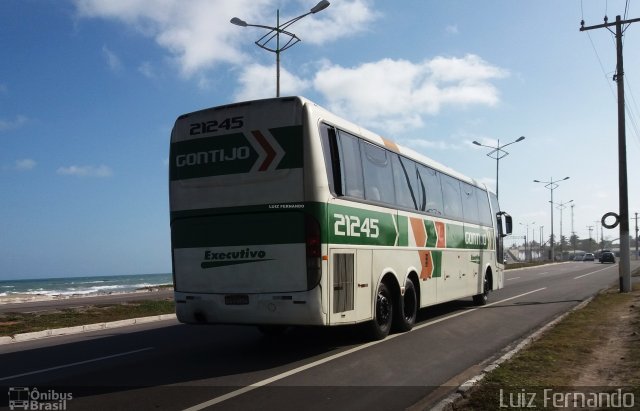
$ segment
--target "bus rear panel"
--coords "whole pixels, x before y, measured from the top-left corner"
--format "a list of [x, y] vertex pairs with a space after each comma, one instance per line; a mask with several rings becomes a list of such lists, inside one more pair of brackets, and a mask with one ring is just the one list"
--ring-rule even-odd
[[171, 234], [177, 319], [187, 323], [288, 324], [320, 325], [325, 323], [319, 287], [321, 263], [320, 213], [312, 206], [305, 206], [305, 131], [303, 125], [304, 106], [298, 98], [265, 100], [218, 107], [181, 116], [176, 122], [171, 136], [170, 171]]

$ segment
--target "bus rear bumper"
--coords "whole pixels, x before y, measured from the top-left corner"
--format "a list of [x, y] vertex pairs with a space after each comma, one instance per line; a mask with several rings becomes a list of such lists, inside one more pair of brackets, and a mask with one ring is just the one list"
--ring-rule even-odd
[[184, 323], [199, 324], [245, 324], [260, 325], [264, 324], [293, 325], [326, 325], [326, 316], [322, 311], [320, 286], [311, 290], [303, 292], [258, 294], [213, 294], [182, 292], [175, 291], [176, 314], [179, 321]]

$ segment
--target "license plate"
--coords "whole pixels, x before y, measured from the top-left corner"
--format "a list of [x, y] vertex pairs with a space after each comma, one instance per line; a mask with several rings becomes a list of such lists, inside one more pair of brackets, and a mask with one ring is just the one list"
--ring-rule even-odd
[[248, 305], [249, 303], [249, 299], [248, 295], [244, 294], [234, 294], [232, 295], [225, 295], [225, 304], [228, 305]]

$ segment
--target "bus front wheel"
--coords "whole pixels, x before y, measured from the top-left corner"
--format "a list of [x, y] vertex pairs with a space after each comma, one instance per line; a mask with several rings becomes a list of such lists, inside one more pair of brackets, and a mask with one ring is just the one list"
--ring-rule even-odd
[[393, 320], [393, 296], [386, 284], [382, 281], [378, 287], [375, 304], [375, 311], [373, 320], [369, 322], [369, 333], [372, 339], [377, 340], [383, 339], [389, 334]]
[[489, 274], [484, 276], [482, 293], [477, 295], [473, 295], [473, 301], [475, 305], [479, 306], [483, 306], [487, 304], [489, 292], [491, 288]]

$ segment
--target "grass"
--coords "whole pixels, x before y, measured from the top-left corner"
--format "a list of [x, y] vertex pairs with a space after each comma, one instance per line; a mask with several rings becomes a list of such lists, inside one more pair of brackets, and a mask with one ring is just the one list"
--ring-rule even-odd
[[82, 325], [158, 315], [171, 313], [175, 312], [175, 305], [172, 299], [154, 300], [135, 301], [119, 304], [94, 305], [60, 310], [60, 311], [37, 313], [8, 313], [0, 314], [0, 336], [11, 336], [15, 334]]
[[[589, 392], [613, 392], [617, 388], [624, 388], [626, 392], [634, 392], [636, 401], [640, 400], [640, 305], [637, 300], [640, 295], [640, 283], [635, 283], [632, 293], [620, 293], [617, 288], [608, 290], [598, 295], [583, 309], [572, 312], [553, 328], [514, 357], [487, 374], [466, 398], [454, 405], [454, 410], [494, 410], [499, 408], [524, 409], [554, 409], [552, 401], [544, 400], [554, 393], [563, 393], [589, 390]], [[616, 386], [607, 387], [609, 381], [604, 377], [595, 376], [601, 387], [574, 387], [573, 383], [595, 360], [595, 355], [604, 356], [603, 351], [607, 350], [607, 342], [612, 336], [605, 331], [616, 322], [626, 322], [623, 346], [626, 350], [610, 352], [611, 367], [619, 367], [616, 371], [617, 378], [625, 383]], [[634, 276], [640, 275], [640, 270], [635, 270]], [[544, 389], [550, 390], [551, 394], [545, 394]], [[534, 400], [529, 408], [529, 400]]]

